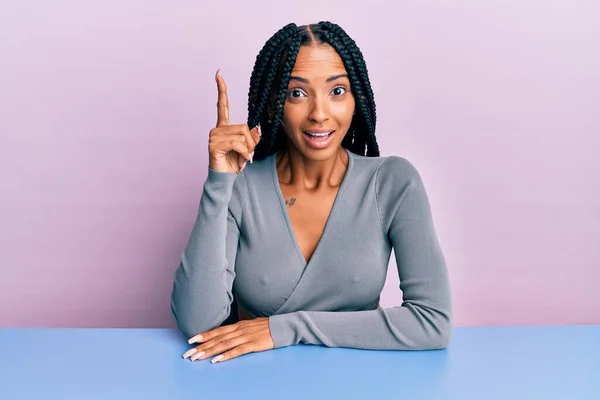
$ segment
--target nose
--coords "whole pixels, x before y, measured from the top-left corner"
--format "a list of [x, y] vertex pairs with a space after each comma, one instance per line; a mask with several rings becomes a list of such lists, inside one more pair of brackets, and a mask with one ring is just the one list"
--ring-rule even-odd
[[310, 112], [308, 116], [309, 120], [316, 123], [323, 123], [329, 120], [327, 107], [326, 100], [319, 97], [313, 97], [311, 104]]

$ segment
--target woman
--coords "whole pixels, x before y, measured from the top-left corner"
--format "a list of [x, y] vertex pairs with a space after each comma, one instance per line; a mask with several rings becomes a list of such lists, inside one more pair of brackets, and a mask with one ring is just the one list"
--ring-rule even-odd
[[[171, 305], [176, 324], [195, 346], [184, 354], [184, 358], [223, 361], [248, 353], [303, 343], [366, 349], [445, 349], [451, 334], [451, 303], [446, 264], [436, 235], [427, 195], [419, 173], [409, 161], [398, 156], [380, 157], [375, 135], [375, 105], [363, 56], [353, 40], [338, 26], [327, 21], [307, 26], [287, 25], [269, 39], [259, 54], [250, 81], [247, 124], [230, 124], [225, 80], [217, 70], [218, 120], [209, 137], [209, 168], [195, 225], [175, 277]], [[404, 300], [401, 306], [384, 309], [378, 306], [392, 248], [395, 252]], [[239, 306], [241, 322], [223, 324], [230, 315], [234, 301]]]

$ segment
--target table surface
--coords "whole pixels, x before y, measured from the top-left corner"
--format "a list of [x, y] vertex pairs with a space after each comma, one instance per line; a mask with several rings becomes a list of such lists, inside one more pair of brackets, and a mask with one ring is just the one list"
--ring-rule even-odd
[[227, 362], [212, 364], [207, 360], [191, 362], [180, 357], [190, 347], [179, 331], [167, 329], [0, 329], [0, 399], [206, 399], [462, 399], [600, 399], [600, 325], [588, 326], [532, 327], [488, 327], [454, 328], [449, 349], [430, 351], [374, 351], [301, 345], [246, 355]]

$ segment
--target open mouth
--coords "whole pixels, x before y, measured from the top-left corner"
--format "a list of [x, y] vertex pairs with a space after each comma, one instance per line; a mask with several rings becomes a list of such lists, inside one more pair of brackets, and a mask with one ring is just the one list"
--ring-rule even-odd
[[316, 133], [312, 132], [306, 131], [303, 133], [311, 139], [316, 140], [324, 140], [331, 136], [334, 132], [335, 131], [323, 132]]
[[335, 131], [327, 131], [322, 130], [318, 131], [304, 131], [304, 137], [306, 141], [309, 146], [315, 149], [322, 149], [328, 146], [332, 139], [335, 135]]

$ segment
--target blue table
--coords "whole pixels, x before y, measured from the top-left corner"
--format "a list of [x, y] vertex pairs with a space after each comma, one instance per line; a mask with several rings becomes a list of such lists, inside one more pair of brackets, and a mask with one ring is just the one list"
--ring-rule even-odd
[[600, 326], [566, 326], [562, 327], [505, 327], [455, 328], [450, 346], [447, 350], [409, 352], [360, 350], [301, 345], [247, 355], [227, 362], [212, 364], [207, 360], [194, 362], [181, 359], [181, 354], [189, 348], [184, 337], [177, 331], [166, 329], [0, 329], [0, 399], [250, 399], [425, 399], [600, 399]]

